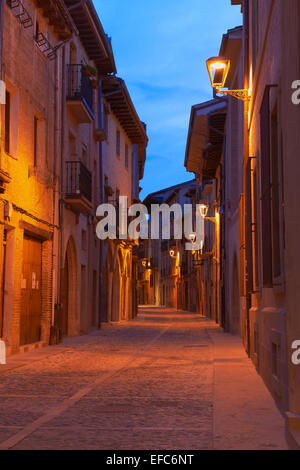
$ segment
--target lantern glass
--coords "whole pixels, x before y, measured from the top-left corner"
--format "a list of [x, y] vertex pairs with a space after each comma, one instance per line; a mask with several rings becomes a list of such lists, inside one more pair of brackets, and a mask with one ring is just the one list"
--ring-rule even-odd
[[206, 217], [208, 212], [209, 206], [206, 204], [201, 204], [200, 207], [200, 215], [204, 218]]
[[216, 89], [224, 88], [227, 77], [230, 67], [230, 60], [226, 59], [222, 57], [212, 57], [206, 61], [207, 67], [209, 74], [211, 82], [213, 88]]
[[196, 234], [192, 233], [189, 235], [189, 238], [192, 244], [194, 244], [196, 240]]

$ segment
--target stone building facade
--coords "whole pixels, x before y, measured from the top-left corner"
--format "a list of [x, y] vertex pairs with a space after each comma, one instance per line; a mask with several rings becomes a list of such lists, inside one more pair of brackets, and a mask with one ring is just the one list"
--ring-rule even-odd
[[[104, 196], [105, 202], [114, 204], [117, 210], [118, 217], [120, 216], [119, 207], [119, 196], [126, 196], [128, 207], [139, 202], [139, 181], [143, 176], [147, 145], [148, 141], [145, 124], [141, 122], [136, 112], [126, 85], [123, 80], [112, 77], [102, 83], [107, 135], [107, 139], [102, 146], [104, 187]], [[137, 313], [137, 257], [136, 252], [138, 243], [128, 238], [120, 240], [108, 240], [102, 243], [101, 252], [102, 300], [102, 321], [106, 323], [123, 321], [133, 318]]]
[[192, 107], [189, 125], [185, 159], [186, 170], [195, 174], [198, 184], [195, 203], [207, 205], [207, 213], [205, 217], [204, 246], [202, 252], [198, 251], [195, 255], [194, 267], [197, 272], [198, 310], [202, 315], [206, 315], [213, 319], [220, 324], [224, 323], [223, 301], [224, 271], [223, 252], [224, 222], [223, 199], [225, 178], [224, 177], [224, 144], [225, 126], [227, 114], [227, 100], [214, 99]]
[[1, 7], [1, 79], [6, 83], [6, 104], [1, 107], [1, 290], [0, 336], [6, 341], [8, 354], [24, 349], [30, 343], [35, 343], [36, 346], [49, 343], [51, 325], [53, 321], [55, 299], [53, 294], [56, 248], [58, 236], [58, 219], [56, 195], [57, 185], [57, 142], [54, 137], [56, 125], [57, 98], [56, 91], [57, 68], [55, 47], [66, 39], [71, 33], [73, 26], [65, 6], [59, 3], [49, 5], [49, 14], [56, 18], [56, 24], [51, 26], [45, 16], [44, 8], [37, 8], [38, 2], [29, 1], [19, 5], [19, 2], [3, 1]]
[[129, 319], [136, 314], [136, 258], [133, 254], [133, 244], [129, 239], [118, 245], [112, 242], [101, 243], [96, 236], [96, 208], [105, 201], [109, 185], [114, 187], [112, 194], [117, 205], [118, 195], [127, 195], [130, 203], [139, 199], [139, 180], [142, 176], [146, 155], [147, 138], [145, 126], [139, 119], [124, 81], [116, 77], [116, 69], [111, 42], [105, 32], [91, 0], [80, 2], [73, 0], [25, 0], [1, 1], [1, 77], [6, 87], [6, 104], [1, 106], [1, 137], [0, 185], [1, 189], [0, 250], [1, 299], [0, 306], [0, 337], [5, 341], [8, 354], [58, 342], [66, 335], [70, 336], [86, 333], [100, 326], [107, 317], [105, 301], [107, 294], [104, 270], [108, 267], [110, 278], [123, 279], [119, 294], [111, 291], [110, 304], [114, 304], [114, 319]]
[[[282, 410], [286, 411], [288, 435], [293, 446], [299, 447], [300, 385], [300, 369], [292, 360], [294, 342], [298, 340], [300, 330], [299, 319], [299, 264], [298, 259], [299, 221], [297, 217], [298, 209], [298, 175], [299, 131], [298, 87], [299, 73], [299, 2], [286, 2], [282, 0], [272, 0], [265, 2], [254, 0], [231, 0], [232, 5], [240, 5], [243, 13], [243, 25], [228, 31], [223, 37], [219, 54], [221, 58], [230, 59], [231, 67], [225, 86], [230, 90], [248, 90], [250, 100], [243, 103], [231, 96], [216, 97], [213, 101], [193, 107], [191, 117], [185, 165], [187, 170], [196, 174], [202, 191], [211, 186], [212, 199], [208, 204], [211, 208], [215, 200], [220, 219], [219, 236], [215, 233], [219, 254], [219, 299], [214, 303], [205, 301], [205, 312], [229, 331], [241, 335], [245, 348]], [[213, 155], [212, 117], [218, 113], [214, 107], [222, 108], [226, 104], [223, 137], [220, 141], [218, 153]], [[213, 275], [210, 267], [204, 275], [205, 283]], [[194, 118], [199, 110], [206, 116], [204, 120]], [[218, 163], [213, 175], [206, 171]], [[211, 283], [211, 293], [215, 290]]]
[[[148, 209], [150, 215], [149, 222], [149, 240], [140, 240], [139, 249], [139, 265], [138, 298], [140, 304], [152, 305], [169, 307], [184, 310], [197, 311], [198, 307], [198, 298], [196, 286], [194, 282], [196, 275], [193, 263], [193, 256], [191, 251], [186, 251], [185, 246], [186, 240], [184, 237], [177, 240], [174, 236], [174, 224], [175, 214], [171, 211], [169, 216], [170, 224], [170, 239], [163, 239], [162, 234], [162, 218], [160, 218], [160, 238], [156, 240], [151, 238], [150, 234], [151, 220], [151, 204], [161, 205], [166, 204], [171, 208], [174, 204], [178, 204], [181, 208], [182, 216], [184, 212], [184, 205], [187, 204], [193, 205], [195, 199], [196, 181], [192, 180], [149, 194], [143, 202]], [[184, 223], [182, 219], [182, 226], [184, 229]]]

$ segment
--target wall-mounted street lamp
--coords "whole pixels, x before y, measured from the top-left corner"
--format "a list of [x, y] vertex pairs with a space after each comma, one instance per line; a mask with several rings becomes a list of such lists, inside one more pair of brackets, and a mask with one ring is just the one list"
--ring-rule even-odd
[[177, 256], [176, 253], [174, 249], [170, 249], [169, 254], [171, 258], [175, 258], [176, 260]]
[[220, 56], [218, 57], [213, 57], [207, 60], [206, 63], [212, 87], [216, 90], [216, 93], [223, 96], [230, 95], [234, 97], [243, 101], [250, 101], [250, 94], [248, 89], [234, 90], [230, 90], [224, 89], [225, 83], [229, 72], [230, 66], [230, 60]]
[[207, 216], [208, 211], [209, 207], [207, 204], [200, 204], [200, 215], [205, 219]]
[[193, 246], [192, 255], [195, 256], [199, 253], [202, 254], [203, 250], [203, 248], [204, 242], [202, 241], [199, 248], [199, 245], [196, 245], [196, 234], [192, 233], [190, 233], [188, 238]]
[[192, 233], [189, 235], [189, 239], [192, 244], [194, 244], [196, 240], [196, 234]]
[[207, 215], [209, 207], [207, 204], [201, 204], [200, 207], [200, 213], [204, 220], [208, 220], [212, 222], [217, 223], [219, 222], [219, 214], [217, 211], [215, 217], [208, 217]]
[[150, 260], [144, 259], [146, 260], [142, 260], [142, 265], [144, 268], [151, 269], [152, 265]]

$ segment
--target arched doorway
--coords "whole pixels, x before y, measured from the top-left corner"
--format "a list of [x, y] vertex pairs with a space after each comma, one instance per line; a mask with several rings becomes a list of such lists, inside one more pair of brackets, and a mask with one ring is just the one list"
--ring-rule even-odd
[[235, 254], [233, 266], [232, 283], [232, 300], [231, 313], [232, 317], [231, 328], [231, 332], [234, 334], [240, 334], [240, 299], [239, 278], [238, 271], [237, 258]]
[[117, 256], [116, 266], [115, 267], [113, 275], [112, 290], [112, 305], [111, 320], [112, 322], [116, 322], [120, 321], [121, 315], [121, 272], [119, 256]]
[[113, 262], [110, 246], [107, 249], [105, 266], [102, 272], [102, 281], [101, 304], [101, 321], [105, 323], [106, 322], [110, 321], [110, 309], [112, 300], [111, 299], [111, 278]]
[[122, 319], [125, 320], [129, 319], [130, 314], [129, 309], [130, 311], [129, 301], [130, 279], [130, 275], [131, 269], [130, 271], [131, 261], [130, 255], [131, 254], [127, 253], [124, 258], [124, 273], [122, 281]]
[[77, 291], [78, 293], [77, 284], [77, 261], [75, 245], [73, 238], [71, 237], [68, 242], [66, 252], [64, 265], [61, 271], [60, 290], [60, 294], [61, 316], [59, 328], [60, 328], [64, 336], [72, 336], [78, 334], [78, 319], [77, 310], [78, 300]]

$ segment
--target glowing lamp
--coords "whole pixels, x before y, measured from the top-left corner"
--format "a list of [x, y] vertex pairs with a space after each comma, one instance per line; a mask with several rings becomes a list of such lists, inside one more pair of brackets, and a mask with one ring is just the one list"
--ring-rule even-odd
[[206, 63], [211, 83], [213, 88], [219, 90], [220, 88], [224, 88], [226, 80], [230, 67], [230, 61], [222, 57], [212, 57], [206, 61]]
[[192, 233], [189, 235], [189, 240], [190, 240], [192, 244], [194, 244], [196, 240], [196, 234]]
[[204, 218], [208, 217], [207, 216], [208, 211], [209, 207], [207, 204], [201, 204], [200, 207], [200, 215]]
[[249, 101], [251, 97], [248, 89], [234, 90], [223, 89], [225, 85], [226, 81], [230, 68], [230, 60], [220, 56], [218, 57], [213, 57], [207, 60], [206, 63], [212, 87], [216, 92], [219, 95], [223, 96], [230, 95], [234, 97], [243, 101]]
[[174, 258], [175, 257], [176, 257], [175, 251], [176, 250], [172, 249], [169, 251], [170, 257]]

